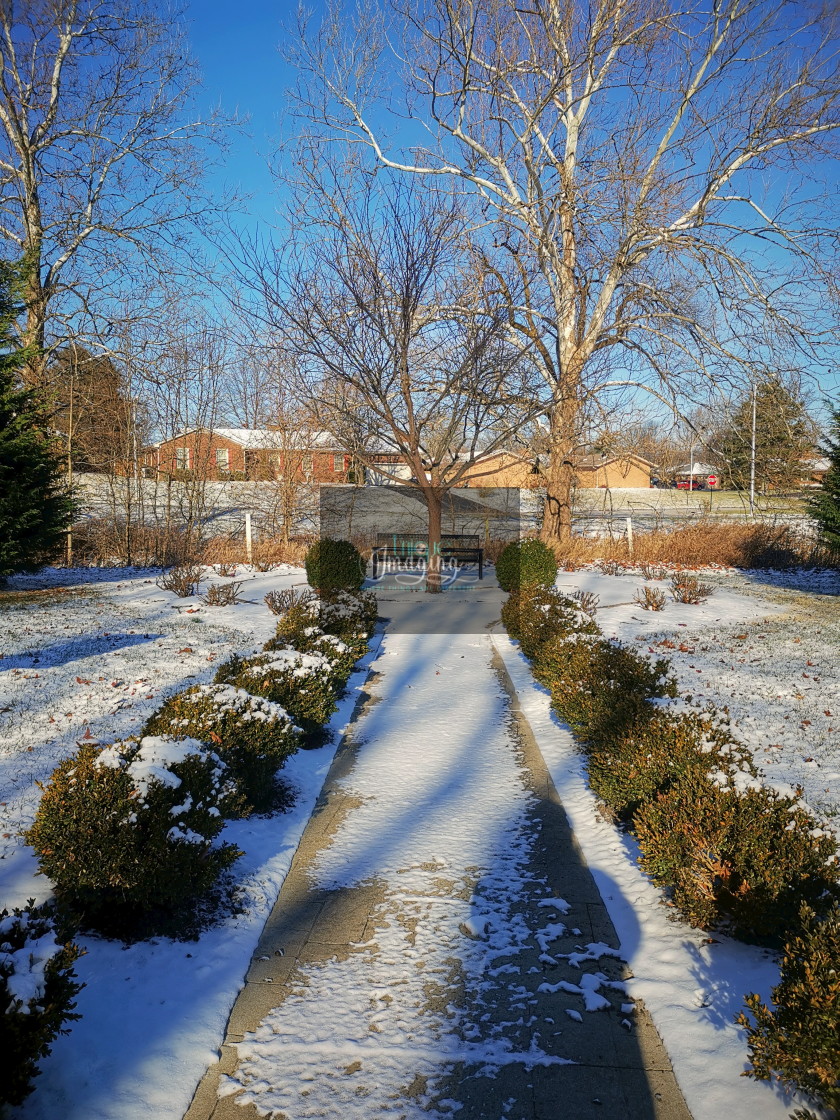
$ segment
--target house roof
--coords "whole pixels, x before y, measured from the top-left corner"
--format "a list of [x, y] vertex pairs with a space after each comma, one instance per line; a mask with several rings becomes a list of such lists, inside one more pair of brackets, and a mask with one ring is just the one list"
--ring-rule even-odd
[[[283, 450], [284, 446], [288, 446], [288, 435], [270, 429], [226, 428], [219, 427], [207, 428], [196, 427], [175, 434], [152, 445], [158, 447], [201, 431], [206, 431], [230, 442], [236, 443], [246, 450]], [[331, 451], [342, 451], [341, 445], [328, 433], [321, 430], [305, 434], [304, 442], [307, 449], [315, 449]]]
[[608, 455], [590, 454], [579, 457], [574, 463], [575, 469], [595, 470], [617, 462], [632, 461], [652, 468], [655, 464], [651, 461], [634, 453]]

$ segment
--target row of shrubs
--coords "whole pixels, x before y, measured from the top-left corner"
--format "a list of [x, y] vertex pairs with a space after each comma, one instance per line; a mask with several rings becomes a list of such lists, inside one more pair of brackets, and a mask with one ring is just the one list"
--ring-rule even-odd
[[650, 659], [603, 635], [588, 612], [553, 588], [550, 559], [535, 560], [541, 542], [531, 542], [520, 554], [510, 595], [502, 610], [503, 624], [531, 661], [535, 678], [549, 690], [553, 709], [571, 727], [586, 757], [590, 785], [614, 819], [633, 833], [641, 850], [640, 864], [687, 921], [702, 928], [722, 930], [743, 939], [782, 947], [782, 976], [770, 1009], [753, 994], [739, 1020], [747, 1033], [753, 1077], [776, 1078], [805, 1092], [827, 1109], [840, 1110], [840, 864], [834, 837], [819, 825], [799, 796], [787, 796], [763, 785], [749, 751], [736, 739], [726, 714], [709, 705], [701, 710], [678, 698], [676, 682], [665, 659]]
[[0, 1048], [10, 1057], [15, 1076], [0, 1083], [0, 1105], [20, 1103], [30, 1091], [39, 1061], [65, 1022], [75, 1018], [73, 1000], [79, 988], [71, 967], [80, 954], [69, 931], [79, 929], [132, 941], [155, 933], [183, 935], [221, 898], [220, 877], [243, 853], [232, 844], [218, 841], [226, 820], [272, 810], [278, 801], [277, 772], [296, 749], [321, 745], [326, 725], [359, 658], [365, 654], [378, 611], [375, 595], [360, 591], [358, 558], [348, 557], [346, 542], [320, 542], [310, 570], [325, 569], [324, 585], [316, 596], [312, 591], [269, 593], [266, 604], [279, 616], [275, 635], [255, 657], [233, 657], [220, 666], [212, 683], [192, 686], [168, 698], [136, 737], [103, 746], [93, 739], [81, 742], [77, 754], [61, 762], [44, 788], [35, 821], [25, 836], [54, 887], [55, 903], [0, 914]]

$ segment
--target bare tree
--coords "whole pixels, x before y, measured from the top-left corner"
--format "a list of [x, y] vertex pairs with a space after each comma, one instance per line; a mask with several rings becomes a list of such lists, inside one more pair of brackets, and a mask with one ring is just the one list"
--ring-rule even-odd
[[[837, 327], [823, 309], [834, 290], [830, 255], [836, 251], [827, 201], [815, 206], [821, 163], [835, 151], [840, 85], [836, 47], [836, 7], [767, 0], [702, 0], [680, 8], [661, 0], [574, 0], [523, 5], [510, 0], [394, 0], [385, 13], [363, 5], [351, 21], [333, 10], [318, 29], [300, 28], [298, 108], [316, 134], [369, 150], [375, 163], [427, 184], [455, 181], [474, 204], [477, 243], [507, 300], [509, 323], [523, 347], [538, 355], [547, 392], [551, 450], [543, 536], [552, 541], [571, 534], [571, 495], [583, 413], [595, 394], [638, 385], [673, 406], [697, 384], [732, 380], [757, 357], [788, 350], [807, 363]], [[383, 99], [399, 122], [390, 139], [384, 126]]]
[[[507, 346], [505, 316], [493, 316], [484, 277], [465, 248], [463, 221], [456, 200], [389, 176], [359, 173], [357, 167], [332, 165], [317, 145], [300, 165], [308, 172], [298, 196], [307, 223], [281, 256], [269, 252], [252, 261], [275, 330], [282, 333], [294, 360], [300, 389], [326, 429], [365, 466], [421, 492], [428, 509], [428, 552], [427, 591], [440, 591], [441, 512], [444, 496], [468, 475], [476, 476], [487, 457], [507, 442], [522, 420], [528, 365]], [[381, 462], [381, 452], [398, 454], [410, 477]]]
[[42, 381], [45, 345], [56, 346], [78, 334], [80, 317], [107, 333], [115, 298], [144, 271], [173, 274], [177, 255], [191, 235], [195, 254], [195, 225], [209, 210], [198, 189], [211, 143], [220, 139], [221, 116], [202, 120], [190, 114], [190, 99], [198, 78], [174, 13], [152, 0], [1, 0], [0, 9], [0, 229], [6, 256], [24, 260], [27, 314], [22, 341], [37, 348], [27, 371], [30, 382]]

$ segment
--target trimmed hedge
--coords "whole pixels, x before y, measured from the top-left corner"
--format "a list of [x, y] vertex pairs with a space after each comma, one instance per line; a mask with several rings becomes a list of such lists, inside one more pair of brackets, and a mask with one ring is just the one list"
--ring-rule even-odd
[[325, 538], [316, 542], [307, 552], [304, 563], [309, 584], [321, 594], [343, 590], [355, 591], [360, 589], [365, 577], [365, 563], [356, 547], [350, 541]]
[[762, 785], [741, 770], [728, 781], [718, 771], [711, 777], [693, 772], [638, 810], [634, 832], [642, 850], [641, 865], [656, 883], [668, 888], [676, 905], [692, 924], [706, 928], [714, 926], [731, 928], [740, 937], [763, 940], [779, 938], [796, 925], [802, 901], [816, 905], [838, 886], [838, 863], [831, 859], [837, 848], [832, 838], [815, 827], [815, 819], [794, 800]]
[[310, 745], [319, 740], [319, 734], [336, 708], [336, 698], [342, 684], [337, 674], [336, 664], [321, 654], [300, 652], [289, 648], [281, 648], [246, 660], [235, 656], [220, 666], [215, 677], [216, 683], [228, 683], [281, 706], [303, 731]]
[[620, 820], [631, 821], [641, 807], [692, 775], [707, 775], [713, 767], [728, 774], [736, 767], [754, 776], [756, 771], [733, 737], [728, 727], [708, 712], [674, 714], [657, 708], [651, 716], [646, 714], [622, 737], [617, 737], [593, 748], [588, 757], [588, 772], [592, 789]]
[[195, 740], [160, 736], [117, 742], [105, 748], [92, 744], [82, 746], [77, 755], [60, 762], [43, 794], [34, 823], [24, 837], [37, 853], [40, 869], [52, 880], [57, 898], [85, 927], [110, 935], [135, 936], [139, 930], [170, 927], [187, 904], [206, 894], [221, 875], [242, 854], [231, 844], [215, 845], [225, 817], [241, 811], [236, 787], [221, 760]]
[[741, 1013], [736, 1021], [747, 1031], [751, 1068], [746, 1074], [759, 1080], [777, 1079], [789, 1087], [799, 1088], [835, 1117], [840, 1114], [840, 962], [840, 906], [836, 905], [820, 918], [809, 906], [803, 906], [798, 923], [799, 931], [789, 938], [783, 950], [780, 982], [772, 991], [772, 1009], [762, 1002], [760, 996], [751, 993], [746, 999], [746, 1006], [753, 1018]]
[[278, 770], [300, 745], [301, 733], [287, 712], [279, 705], [228, 684], [217, 684], [193, 686], [170, 697], [146, 723], [142, 734], [186, 736], [199, 740], [218, 753], [229, 769], [248, 808], [261, 812], [270, 808], [274, 797], [274, 779]]
[[19, 1106], [32, 1091], [34, 1078], [39, 1075], [38, 1061], [50, 1054], [52, 1043], [58, 1035], [68, 1033], [63, 1024], [80, 1018], [74, 1013], [75, 997], [81, 989], [72, 967], [81, 954], [79, 948], [56, 931], [52, 907], [48, 905], [35, 908], [31, 900], [26, 908], [0, 911], [0, 1048], [7, 1070], [0, 1081], [0, 1105]]
[[549, 586], [553, 584], [558, 570], [557, 561], [553, 551], [539, 539], [531, 538], [524, 540], [511, 542], [501, 552], [496, 563], [496, 574], [499, 585], [504, 591], [511, 592], [525, 586]]
[[617, 642], [587, 634], [578, 633], [567, 638], [557, 637], [540, 644], [534, 667], [534, 677], [551, 691], [553, 708], [591, 748], [628, 733], [643, 714], [651, 715], [654, 710], [649, 701], [676, 696], [676, 681], [668, 675], [669, 663], [663, 659], [651, 661]]
[[541, 646], [551, 638], [568, 636], [575, 633], [596, 634], [600, 631], [590, 615], [581, 610], [580, 605], [553, 588], [536, 584], [514, 590], [503, 605], [501, 613], [502, 621], [511, 637], [519, 641], [524, 654], [531, 659], [538, 657]]

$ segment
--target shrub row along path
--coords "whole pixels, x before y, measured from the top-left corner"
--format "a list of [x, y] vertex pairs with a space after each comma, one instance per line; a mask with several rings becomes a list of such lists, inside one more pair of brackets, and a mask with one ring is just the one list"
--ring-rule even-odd
[[502, 601], [497, 591], [470, 596], [447, 592], [440, 600], [442, 634], [405, 632], [419, 603], [382, 602], [382, 613], [392, 617], [367, 689], [368, 696], [333, 766], [231, 1016], [221, 1058], [201, 1083], [186, 1120], [247, 1120], [255, 1116], [371, 1118], [457, 1117], [461, 1120], [519, 1120], [616, 1116], [624, 1120], [691, 1120], [650, 1017], [624, 993], [616, 935], [538, 752], [510, 705], [505, 676], [486, 631]]

